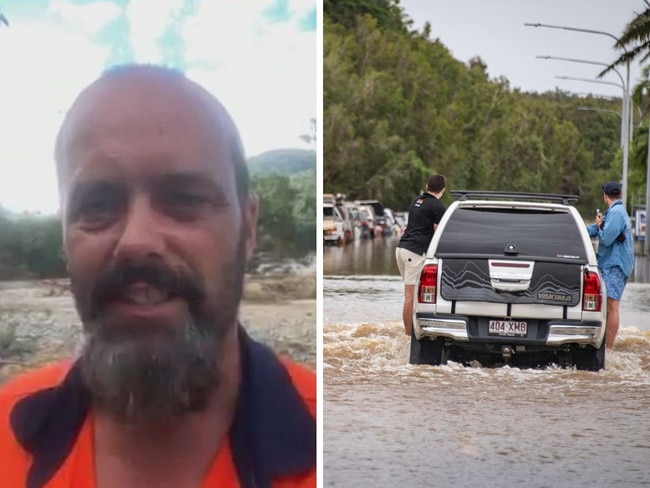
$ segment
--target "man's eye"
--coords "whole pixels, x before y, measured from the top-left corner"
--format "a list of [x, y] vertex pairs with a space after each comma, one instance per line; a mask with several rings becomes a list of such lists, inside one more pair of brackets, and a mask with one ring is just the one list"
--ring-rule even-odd
[[194, 195], [187, 193], [177, 193], [174, 195], [172, 195], [174, 202], [179, 205], [197, 205], [205, 202], [205, 198]]
[[80, 204], [77, 214], [78, 218], [77, 220], [84, 226], [90, 228], [99, 228], [111, 223], [119, 210], [117, 203], [113, 199], [107, 198], [93, 198]]
[[205, 204], [210, 203], [208, 199], [204, 197], [193, 194], [187, 193], [183, 193], [179, 192], [169, 194], [167, 198], [167, 203], [173, 207], [190, 209], [188, 208], [195, 208]]

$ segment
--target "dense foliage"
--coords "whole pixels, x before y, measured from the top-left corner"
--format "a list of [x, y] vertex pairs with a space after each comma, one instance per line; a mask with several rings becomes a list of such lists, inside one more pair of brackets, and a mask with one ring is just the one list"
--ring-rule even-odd
[[[512, 88], [506, 78], [491, 79], [484, 61], [476, 58], [465, 64], [454, 58], [427, 24], [421, 32], [411, 29], [410, 22], [395, 0], [380, 3], [385, 7], [378, 15], [369, 8], [360, 11], [338, 10], [336, 6], [367, 2], [329, 0], [325, 4], [323, 77], [324, 95], [324, 192], [345, 193], [350, 198], [378, 198], [394, 210], [405, 210], [413, 196], [423, 189], [427, 176], [435, 172], [447, 175], [448, 189], [469, 189], [577, 194], [582, 198], [578, 208], [586, 215], [592, 215], [596, 207], [602, 207], [601, 184], [608, 179], [619, 180], [621, 175], [620, 118], [610, 112], [620, 112], [621, 101], [572, 94], [564, 92], [528, 93]], [[630, 200], [644, 187], [644, 181], [635, 180], [637, 173], [629, 174]], [[395, 8], [401, 12], [401, 29], [384, 19], [394, 19]], [[577, 110], [584, 105], [601, 111]]]
[[[276, 152], [283, 157], [276, 161], [272, 154], [259, 156], [268, 166], [259, 171], [251, 171], [253, 189], [258, 193], [260, 201], [260, 211], [258, 237], [259, 244], [257, 254], [252, 261], [254, 265], [266, 256], [275, 259], [303, 256], [316, 250], [316, 158], [314, 151], [287, 150]], [[16, 215], [0, 208], [0, 280], [9, 280], [29, 278], [52, 278], [66, 276], [66, 267], [62, 249], [62, 232], [60, 220], [55, 216], [27, 215]], [[286, 161], [291, 161], [287, 168]]]
[[25, 215], [21, 216], [12, 215], [0, 207], [0, 279], [6, 280], [35, 277], [49, 278], [63, 276], [65, 272], [65, 264], [62, 252], [62, 237], [60, 221], [54, 216]]
[[399, 7], [399, 2], [392, 0], [324, 0], [323, 5], [324, 14], [331, 20], [351, 28], [355, 25], [357, 17], [367, 14], [373, 17], [377, 22], [379, 27], [389, 29], [406, 31], [405, 18], [402, 11]]
[[310, 151], [310, 157], [313, 161], [309, 170], [286, 174], [277, 172], [265, 173], [253, 177], [253, 186], [260, 200], [259, 231], [259, 251], [269, 253], [277, 258], [302, 256], [316, 251], [316, 186], [315, 153]]

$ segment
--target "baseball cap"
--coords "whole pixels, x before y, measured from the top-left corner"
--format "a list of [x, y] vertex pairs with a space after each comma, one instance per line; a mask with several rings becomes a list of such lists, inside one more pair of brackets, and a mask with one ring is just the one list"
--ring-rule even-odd
[[621, 185], [617, 182], [613, 181], [608, 181], [610, 182], [605, 183], [602, 188], [604, 193], [611, 196], [617, 196], [621, 195], [622, 191], [622, 189]]

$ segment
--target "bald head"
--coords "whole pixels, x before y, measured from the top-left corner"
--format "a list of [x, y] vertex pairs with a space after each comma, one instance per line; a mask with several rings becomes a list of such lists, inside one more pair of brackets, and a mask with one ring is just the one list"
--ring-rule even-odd
[[99, 130], [109, 130], [116, 137], [120, 126], [126, 130], [133, 131], [132, 123], [129, 127], [118, 122], [120, 118], [134, 120], [136, 114], [151, 113], [150, 127], [145, 128], [146, 120], [137, 129], [158, 131], [161, 138], [165, 138], [165, 122], [175, 122], [189, 129], [208, 133], [214, 141], [215, 160], [220, 149], [228, 159], [234, 170], [237, 194], [240, 202], [244, 201], [249, 191], [249, 177], [242, 144], [237, 128], [227, 111], [217, 99], [201, 86], [185, 77], [182, 72], [169, 68], [150, 65], [124, 65], [107, 70], [101, 77], [86, 88], [77, 98], [68, 112], [57, 137], [55, 149], [55, 158], [62, 204], [66, 200], [70, 179], [74, 170], [74, 162], [70, 153], [81, 146], [88, 145]]

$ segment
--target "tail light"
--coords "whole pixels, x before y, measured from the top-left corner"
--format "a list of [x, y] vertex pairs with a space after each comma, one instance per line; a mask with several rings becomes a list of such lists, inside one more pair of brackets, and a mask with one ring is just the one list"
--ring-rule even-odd
[[436, 263], [432, 265], [425, 265], [421, 273], [418, 292], [418, 302], [436, 304], [437, 286], [438, 267]]
[[583, 302], [582, 311], [601, 311], [601, 286], [600, 279], [597, 273], [591, 272], [589, 270], [585, 270], [583, 277], [583, 295], [582, 300]]

